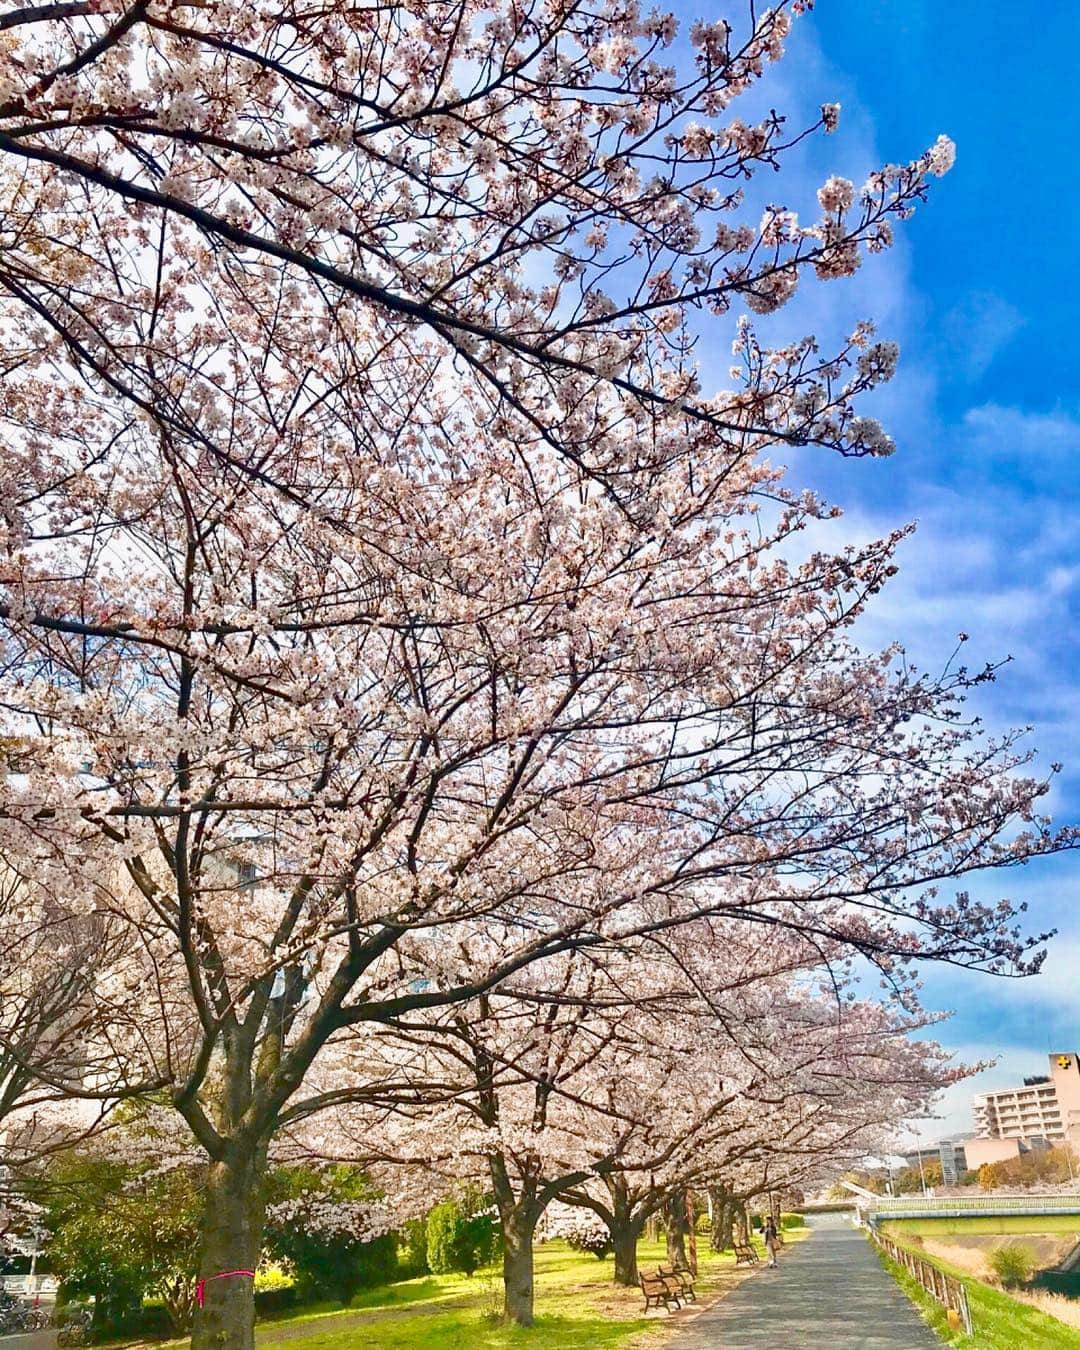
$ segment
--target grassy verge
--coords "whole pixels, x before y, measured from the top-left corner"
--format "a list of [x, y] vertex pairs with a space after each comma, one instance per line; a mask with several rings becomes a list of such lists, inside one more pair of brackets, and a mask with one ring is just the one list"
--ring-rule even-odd
[[966, 1234], [1025, 1234], [1080, 1233], [1080, 1215], [1038, 1215], [978, 1216], [958, 1218], [910, 1219], [889, 1220], [883, 1227], [899, 1241], [905, 1235], [915, 1234], [932, 1237]]
[[1080, 1350], [1080, 1332], [1036, 1309], [1019, 1302], [1001, 1290], [994, 1289], [953, 1266], [921, 1251], [916, 1253], [929, 1263], [960, 1280], [966, 1286], [973, 1325], [973, 1335], [949, 1328], [944, 1309], [909, 1276], [907, 1272], [879, 1251], [882, 1263], [919, 1309], [925, 1320], [944, 1341], [962, 1350]]
[[[575, 1252], [561, 1242], [550, 1242], [536, 1248], [536, 1325], [529, 1329], [501, 1327], [497, 1319], [501, 1304], [501, 1280], [496, 1269], [478, 1272], [474, 1277], [430, 1275], [362, 1292], [347, 1309], [306, 1308], [258, 1325], [256, 1339], [259, 1347], [292, 1344], [298, 1350], [355, 1350], [359, 1346], [378, 1346], [380, 1350], [504, 1350], [508, 1347], [530, 1346], [540, 1350], [651, 1350], [667, 1341], [674, 1329], [665, 1316], [643, 1317], [641, 1292], [612, 1284], [613, 1263]], [[700, 1237], [698, 1295], [703, 1303], [742, 1281], [746, 1272], [735, 1270], [734, 1253], [717, 1254], [708, 1249], [708, 1238]], [[639, 1243], [639, 1265], [647, 1270], [666, 1260], [662, 1243]], [[809, 1233], [806, 1229], [785, 1229], [785, 1240], [796, 1243]], [[169, 1347], [183, 1347], [187, 1341], [171, 1341]]]
[[[663, 1319], [643, 1317], [640, 1292], [613, 1286], [611, 1262], [576, 1253], [560, 1242], [539, 1246], [536, 1255], [536, 1322], [532, 1329], [500, 1327], [501, 1285], [497, 1270], [480, 1272], [469, 1280], [459, 1276], [430, 1276], [364, 1293], [348, 1310], [321, 1317], [308, 1312], [259, 1326], [257, 1344], [269, 1346], [301, 1334], [303, 1350], [353, 1350], [361, 1336], [381, 1350], [422, 1350], [458, 1346], [489, 1350], [528, 1344], [548, 1350], [576, 1350], [585, 1345], [610, 1350], [616, 1347], [657, 1346], [668, 1338]], [[699, 1296], [706, 1297], [735, 1282], [734, 1256], [700, 1252]], [[644, 1269], [665, 1260], [662, 1244], [640, 1243], [639, 1262]]]
[[944, 1342], [958, 1344], [962, 1342], [973, 1343], [972, 1338], [961, 1336], [960, 1341], [954, 1340], [955, 1333], [950, 1329], [945, 1309], [923, 1289], [904, 1267], [896, 1263], [879, 1248], [875, 1247], [875, 1251], [884, 1268], [889, 1273], [919, 1312], [922, 1318]]

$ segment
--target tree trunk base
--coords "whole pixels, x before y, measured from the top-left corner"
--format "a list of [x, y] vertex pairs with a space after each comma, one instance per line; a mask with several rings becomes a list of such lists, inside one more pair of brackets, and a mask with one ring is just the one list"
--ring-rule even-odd
[[504, 1323], [531, 1328], [534, 1320], [534, 1276], [532, 1242], [534, 1225], [523, 1222], [520, 1216], [516, 1216], [503, 1224], [504, 1245], [503, 1264], [504, 1290]]
[[619, 1285], [630, 1287], [636, 1287], [638, 1283], [637, 1251], [637, 1233], [631, 1230], [621, 1231], [612, 1231], [614, 1259], [614, 1282]]
[[212, 1163], [209, 1174], [200, 1273], [201, 1306], [196, 1307], [190, 1350], [254, 1350], [254, 1275], [261, 1249], [264, 1204], [262, 1159], [258, 1156], [231, 1165], [221, 1162]]

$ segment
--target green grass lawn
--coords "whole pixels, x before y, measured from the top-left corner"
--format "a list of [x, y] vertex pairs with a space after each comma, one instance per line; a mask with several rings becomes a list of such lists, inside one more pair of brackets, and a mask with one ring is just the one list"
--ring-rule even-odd
[[[1000, 1290], [994, 1289], [944, 1261], [912, 1248], [928, 1263], [959, 1279], [966, 1286], [973, 1326], [973, 1335], [950, 1331], [944, 1310], [906, 1271], [879, 1252], [882, 1262], [920, 1310], [928, 1323], [944, 1341], [962, 1350], [1080, 1350], [1080, 1332], [1036, 1309], [1019, 1302]], [[888, 1226], [894, 1230], [900, 1227], [899, 1222]], [[893, 1232], [894, 1240], [900, 1242], [899, 1235]], [[979, 1220], [957, 1221], [970, 1224]], [[965, 1228], [957, 1231], [981, 1231]]]
[[[577, 1253], [560, 1241], [536, 1247], [536, 1322], [533, 1328], [502, 1327], [497, 1321], [502, 1301], [501, 1274], [495, 1267], [468, 1278], [460, 1275], [430, 1275], [361, 1292], [346, 1310], [312, 1306], [259, 1324], [256, 1336], [258, 1346], [295, 1345], [298, 1350], [356, 1350], [359, 1346], [390, 1350], [497, 1350], [501, 1347], [533, 1346], [540, 1350], [602, 1350], [660, 1346], [671, 1332], [664, 1317], [643, 1317], [641, 1292], [613, 1285], [613, 1262]], [[699, 1238], [698, 1296], [707, 1299], [741, 1280], [743, 1271], [736, 1273], [733, 1252], [718, 1255], [709, 1250], [707, 1235]], [[663, 1243], [640, 1242], [638, 1249], [639, 1266], [647, 1270], [667, 1260]], [[799, 1241], [809, 1229], [784, 1230], [787, 1241]], [[187, 1341], [172, 1341], [168, 1345], [182, 1347]]]
[[[613, 1263], [575, 1252], [559, 1241], [539, 1245], [536, 1251], [536, 1324], [530, 1329], [501, 1327], [497, 1322], [502, 1300], [501, 1277], [495, 1268], [472, 1276], [427, 1276], [359, 1294], [349, 1309], [319, 1316], [310, 1311], [259, 1325], [257, 1344], [271, 1345], [302, 1332], [303, 1350], [352, 1350], [361, 1335], [382, 1350], [426, 1350], [430, 1347], [491, 1348], [532, 1345], [548, 1350], [572, 1350], [657, 1344], [665, 1338], [663, 1319], [643, 1317], [641, 1293], [613, 1286]], [[713, 1255], [703, 1237], [699, 1250], [700, 1275], [697, 1289], [701, 1296], [735, 1282], [733, 1254]], [[639, 1265], [646, 1269], [667, 1259], [663, 1243], [639, 1243]]]
[[892, 1233], [898, 1241], [905, 1235], [917, 1235], [933, 1238], [961, 1234], [1023, 1234], [1080, 1233], [1080, 1215], [1053, 1214], [1040, 1216], [1033, 1215], [977, 1216], [958, 1218], [926, 1218], [889, 1220], [882, 1225], [883, 1230]]

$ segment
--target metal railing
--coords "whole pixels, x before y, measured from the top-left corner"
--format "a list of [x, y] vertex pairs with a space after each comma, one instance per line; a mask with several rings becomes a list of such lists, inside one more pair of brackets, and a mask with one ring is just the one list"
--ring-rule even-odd
[[7, 1293], [31, 1296], [36, 1294], [55, 1295], [58, 1288], [58, 1278], [51, 1275], [30, 1276], [25, 1274], [7, 1274], [0, 1277], [0, 1287]]
[[869, 1231], [874, 1242], [895, 1262], [904, 1268], [919, 1285], [947, 1310], [953, 1310], [958, 1316], [966, 1334], [972, 1335], [972, 1323], [966, 1287], [961, 1281], [947, 1274], [914, 1253], [901, 1246], [871, 1227]]
[[965, 1215], [984, 1215], [989, 1216], [1018, 1213], [1029, 1215], [1064, 1214], [1080, 1214], [1080, 1194], [1072, 1195], [952, 1197], [947, 1196], [933, 1197], [912, 1196], [896, 1197], [876, 1197], [867, 1203], [868, 1210], [874, 1216], [900, 1217], [904, 1215], [934, 1217], [961, 1217]]

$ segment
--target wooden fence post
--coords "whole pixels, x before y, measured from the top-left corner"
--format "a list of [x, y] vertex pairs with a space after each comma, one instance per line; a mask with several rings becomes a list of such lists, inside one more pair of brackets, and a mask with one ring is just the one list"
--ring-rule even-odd
[[949, 1275], [913, 1252], [901, 1246], [871, 1226], [869, 1231], [876, 1245], [914, 1278], [933, 1298], [947, 1309], [955, 1309], [968, 1336], [972, 1335], [972, 1321], [966, 1286], [962, 1282]]

